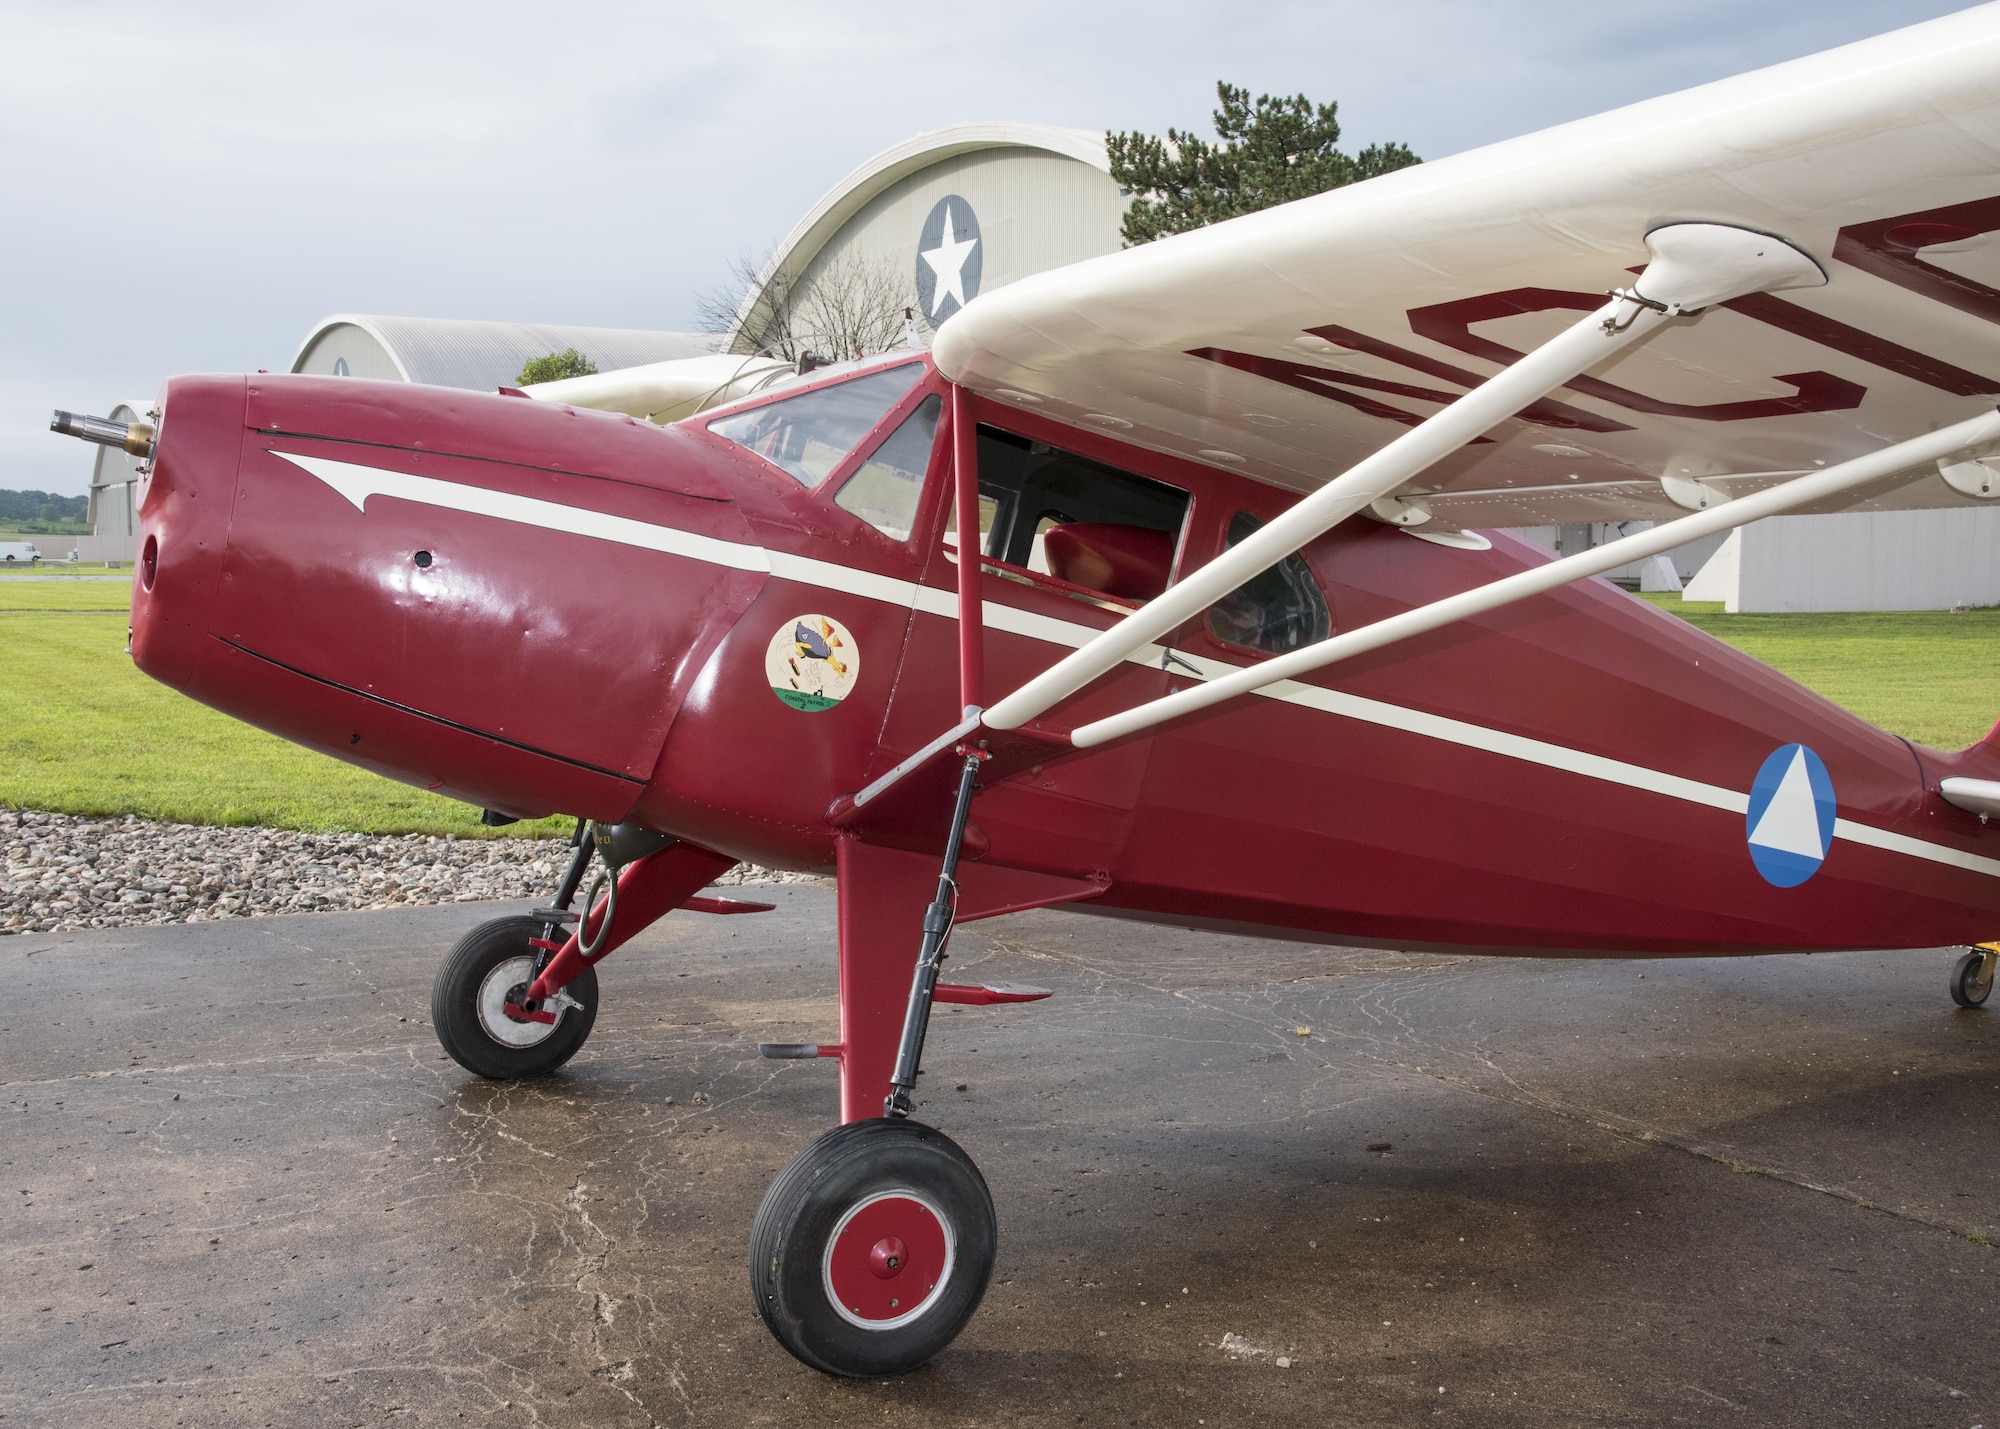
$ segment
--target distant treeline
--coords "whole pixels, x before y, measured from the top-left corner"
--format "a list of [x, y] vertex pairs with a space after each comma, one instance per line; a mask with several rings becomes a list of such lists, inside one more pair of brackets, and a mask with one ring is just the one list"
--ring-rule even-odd
[[25, 523], [82, 523], [86, 518], [88, 499], [85, 495], [64, 496], [38, 490], [16, 490], [0, 489], [0, 523], [12, 524]]

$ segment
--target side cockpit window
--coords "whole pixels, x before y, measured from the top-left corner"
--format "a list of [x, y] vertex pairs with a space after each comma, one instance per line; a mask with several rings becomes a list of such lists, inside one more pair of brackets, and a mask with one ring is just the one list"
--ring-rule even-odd
[[913, 529], [941, 413], [942, 399], [934, 394], [924, 399], [840, 486], [834, 501], [895, 541], [907, 541]]
[[[1282, 653], [1325, 640], [1331, 633], [1331, 618], [1326, 600], [1303, 558], [1294, 554], [1237, 588], [1210, 607], [1208, 622], [1211, 633], [1219, 640], [1263, 652]], [[1231, 518], [1226, 545], [1235, 547], [1265, 523], [1246, 511]]]
[[707, 423], [708, 430], [756, 453], [807, 487], [819, 484], [926, 374], [922, 362], [910, 362], [776, 401]]
[[[1190, 500], [1186, 492], [1042, 442], [981, 426], [977, 442], [983, 553], [991, 560], [1131, 603], [1149, 601], [1167, 589]], [[946, 537], [955, 547], [955, 532]]]

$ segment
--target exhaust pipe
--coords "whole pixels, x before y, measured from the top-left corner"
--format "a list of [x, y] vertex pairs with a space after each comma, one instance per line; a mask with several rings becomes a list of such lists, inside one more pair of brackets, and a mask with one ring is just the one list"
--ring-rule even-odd
[[156, 426], [147, 422], [122, 423], [103, 418], [55, 410], [50, 426], [52, 431], [103, 446], [117, 447], [136, 457], [149, 460], [155, 452]]

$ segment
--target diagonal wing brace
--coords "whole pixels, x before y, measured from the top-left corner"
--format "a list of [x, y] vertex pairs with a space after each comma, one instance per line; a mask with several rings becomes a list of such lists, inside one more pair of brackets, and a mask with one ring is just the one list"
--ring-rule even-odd
[[1547, 394], [1614, 356], [1673, 318], [1752, 293], [1825, 284], [1825, 274], [1813, 259], [1778, 238], [1727, 225], [1684, 223], [1655, 228], [1645, 239], [1652, 259], [1631, 289], [1615, 292], [1608, 303], [1371, 455], [1107, 631], [984, 711], [981, 721], [992, 730], [1018, 730], [1114, 667], [1142, 646], [1159, 639], [1231, 591]]
[[1895, 474], [2000, 443], [2000, 411], [1987, 414], [1605, 544], [1341, 634], [1218, 679], [1078, 727], [1070, 737], [1077, 748], [1093, 747], [1299, 675], [1677, 547], [1688, 542], [1835, 495]]

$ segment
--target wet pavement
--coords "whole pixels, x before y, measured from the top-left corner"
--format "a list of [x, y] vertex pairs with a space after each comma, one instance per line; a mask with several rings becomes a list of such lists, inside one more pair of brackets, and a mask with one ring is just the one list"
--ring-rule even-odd
[[2000, 1230], [2000, 1016], [1952, 1007], [1944, 952], [1642, 963], [1475, 960], [1264, 944], [1045, 911], [961, 928], [950, 976], [1052, 985], [1056, 998], [1027, 1008], [940, 1008], [919, 1112], [971, 1151], [993, 1187], [1002, 1233], [995, 1283], [963, 1337], [933, 1364], [893, 1382], [831, 1382], [786, 1357], [752, 1311], [743, 1263], [749, 1223], [766, 1182], [834, 1113], [832, 1066], [760, 1061], [757, 1041], [833, 1040], [833, 894], [781, 887], [778, 912], [730, 920], [677, 914], [604, 965], [597, 1031], [566, 1073], [534, 1084], [486, 1085], [442, 1059], [426, 1024], [429, 976], [456, 935], [513, 905], [466, 905], [5, 938], [0, 1155], [0, 1416], [34, 1425], [1102, 1425], [2000, 1425], [1992, 1353]]

